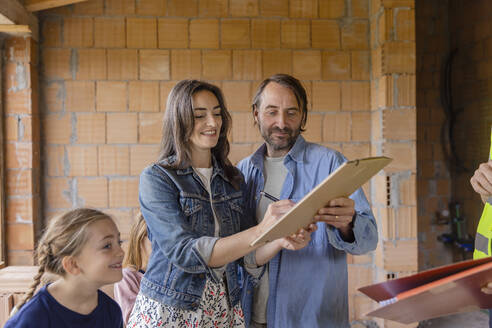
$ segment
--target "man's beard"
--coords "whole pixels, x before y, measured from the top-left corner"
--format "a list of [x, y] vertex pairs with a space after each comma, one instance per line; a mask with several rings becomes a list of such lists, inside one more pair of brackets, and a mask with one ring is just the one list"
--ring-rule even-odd
[[[271, 128], [265, 131], [260, 125], [260, 132], [262, 136], [265, 141], [272, 149], [276, 151], [281, 150], [289, 150], [294, 144], [296, 140], [300, 133], [300, 129], [293, 130], [288, 128], [281, 129], [277, 127]], [[277, 132], [284, 133], [288, 134], [284, 138], [280, 139], [281, 138], [272, 137], [272, 134]]]

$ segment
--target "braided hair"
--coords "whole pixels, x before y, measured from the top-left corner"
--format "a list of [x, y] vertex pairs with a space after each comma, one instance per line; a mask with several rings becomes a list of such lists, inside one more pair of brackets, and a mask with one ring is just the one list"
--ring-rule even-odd
[[66, 273], [61, 262], [65, 256], [76, 256], [80, 253], [88, 238], [87, 227], [94, 222], [104, 219], [111, 219], [108, 215], [98, 210], [86, 208], [77, 208], [69, 211], [51, 219], [38, 244], [36, 251], [36, 255], [39, 268], [37, 273], [33, 278], [33, 282], [25, 296], [13, 309], [11, 315], [15, 314], [26, 302], [32, 298], [37, 288], [41, 281], [43, 274], [47, 271], [57, 275], [62, 276]]

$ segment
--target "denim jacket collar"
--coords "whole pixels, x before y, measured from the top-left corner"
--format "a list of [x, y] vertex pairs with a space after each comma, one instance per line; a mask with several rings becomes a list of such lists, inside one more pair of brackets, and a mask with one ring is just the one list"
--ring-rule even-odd
[[[286, 157], [290, 158], [295, 161], [299, 163], [304, 161], [305, 156], [306, 142], [302, 135], [299, 135], [296, 140], [293, 146], [288, 153]], [[255, 152], [252, 156], [251, 161], [254, 166], [262, 172], [263, 170], [263, 163], [264, 157], [266, 153], [266, 143], [263, 143]]]
[[[216, 175], [220, 175], [224, 180], [230, 183], [232, 182], [227, 178], [227, 177], [224, 172], [223, 168], [221, 167], [213, 154], [212, 155], [212, 162], [213, 172], [212, 177]], [[189, 167], [176, 170], [177, 175], [182, 175], [193, 174], [194, 172], [193, 168], [194, 167], [190, 166]], [[171, 164], [175, 162], [176, 160], [176, 155], [172, 155], [161, 161], [160, 163], [167, 164]]]

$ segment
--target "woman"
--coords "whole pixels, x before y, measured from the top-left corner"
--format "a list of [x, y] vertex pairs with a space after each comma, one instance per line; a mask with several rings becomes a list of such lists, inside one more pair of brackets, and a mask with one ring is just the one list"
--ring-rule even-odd
[[238, 265], [242, 265], [254, 276], [258, 278], [262, 271], [261, 266], [274, 256], [281, 248], [298, 249], [306, 246], [310, 239], [310, 232], [316, 228], [312, 224], [307, 231], [302, 229], [294, 236], [280, 239], [263, 246], [257, 250], [249, 245], [278, 218], [292, 207], [293, 203], [287, 199], [271, 204], [260, 224], [256, 225], [252, 215], [243, 206], [243, 178], [227, 158], [229, 151], [228, 135], [231, 121], [220, 89], [213, 85], [195, 80], [183, 80], [175, 86], [168, 97], [163, 129], [162, 147], [159, 161], [144, 170], [141, 175], [139, 195], [141, 210], [147, 224], [149, 238], [152, 244], [152, 251], [136, 302], [128, 323], [128, 327], [244, 327], [244, 321], [239, 302]]

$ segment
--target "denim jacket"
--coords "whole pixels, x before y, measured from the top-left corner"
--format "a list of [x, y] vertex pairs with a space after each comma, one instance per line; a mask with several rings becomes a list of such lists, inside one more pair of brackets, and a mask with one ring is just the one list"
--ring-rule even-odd
[[[142, 279], [140, 293], [161, 303], [182, 309], [193, 310], [197, 308], [203, 292], [207, 278], [217, 282], [221, 279], [209, 265], [199, 251], [200, 243], [215, 243], [218, 239], [214, 234], [214, 218], [209, 195], [200, 178], [191, 167], [184, 169], [165, 169], [162, 164], [174, 162], [174, 157], [170, 157], [162, 162], [149, 166], [140, 174], [139, 199], [141, 210], [147, 225], [148, 235], [152, 245], [152, 250], [145, 275]], [[252, 216], [245, 212], [243, 204], [243, 192], [234, 188], [217, 163], [213, 158], [213, 171], [211, 179], [212, 200], [214, 209], [220, 224], [220, 237], [225, 237], [249, 228], [255, 224]], [[227, 285], [228, 299], [232, 306], [238, 303], [240, 298], [240, 287], [238, 283], [238, 265], [242, 263], [242, 259], [226, 265], [224, 274]]]

